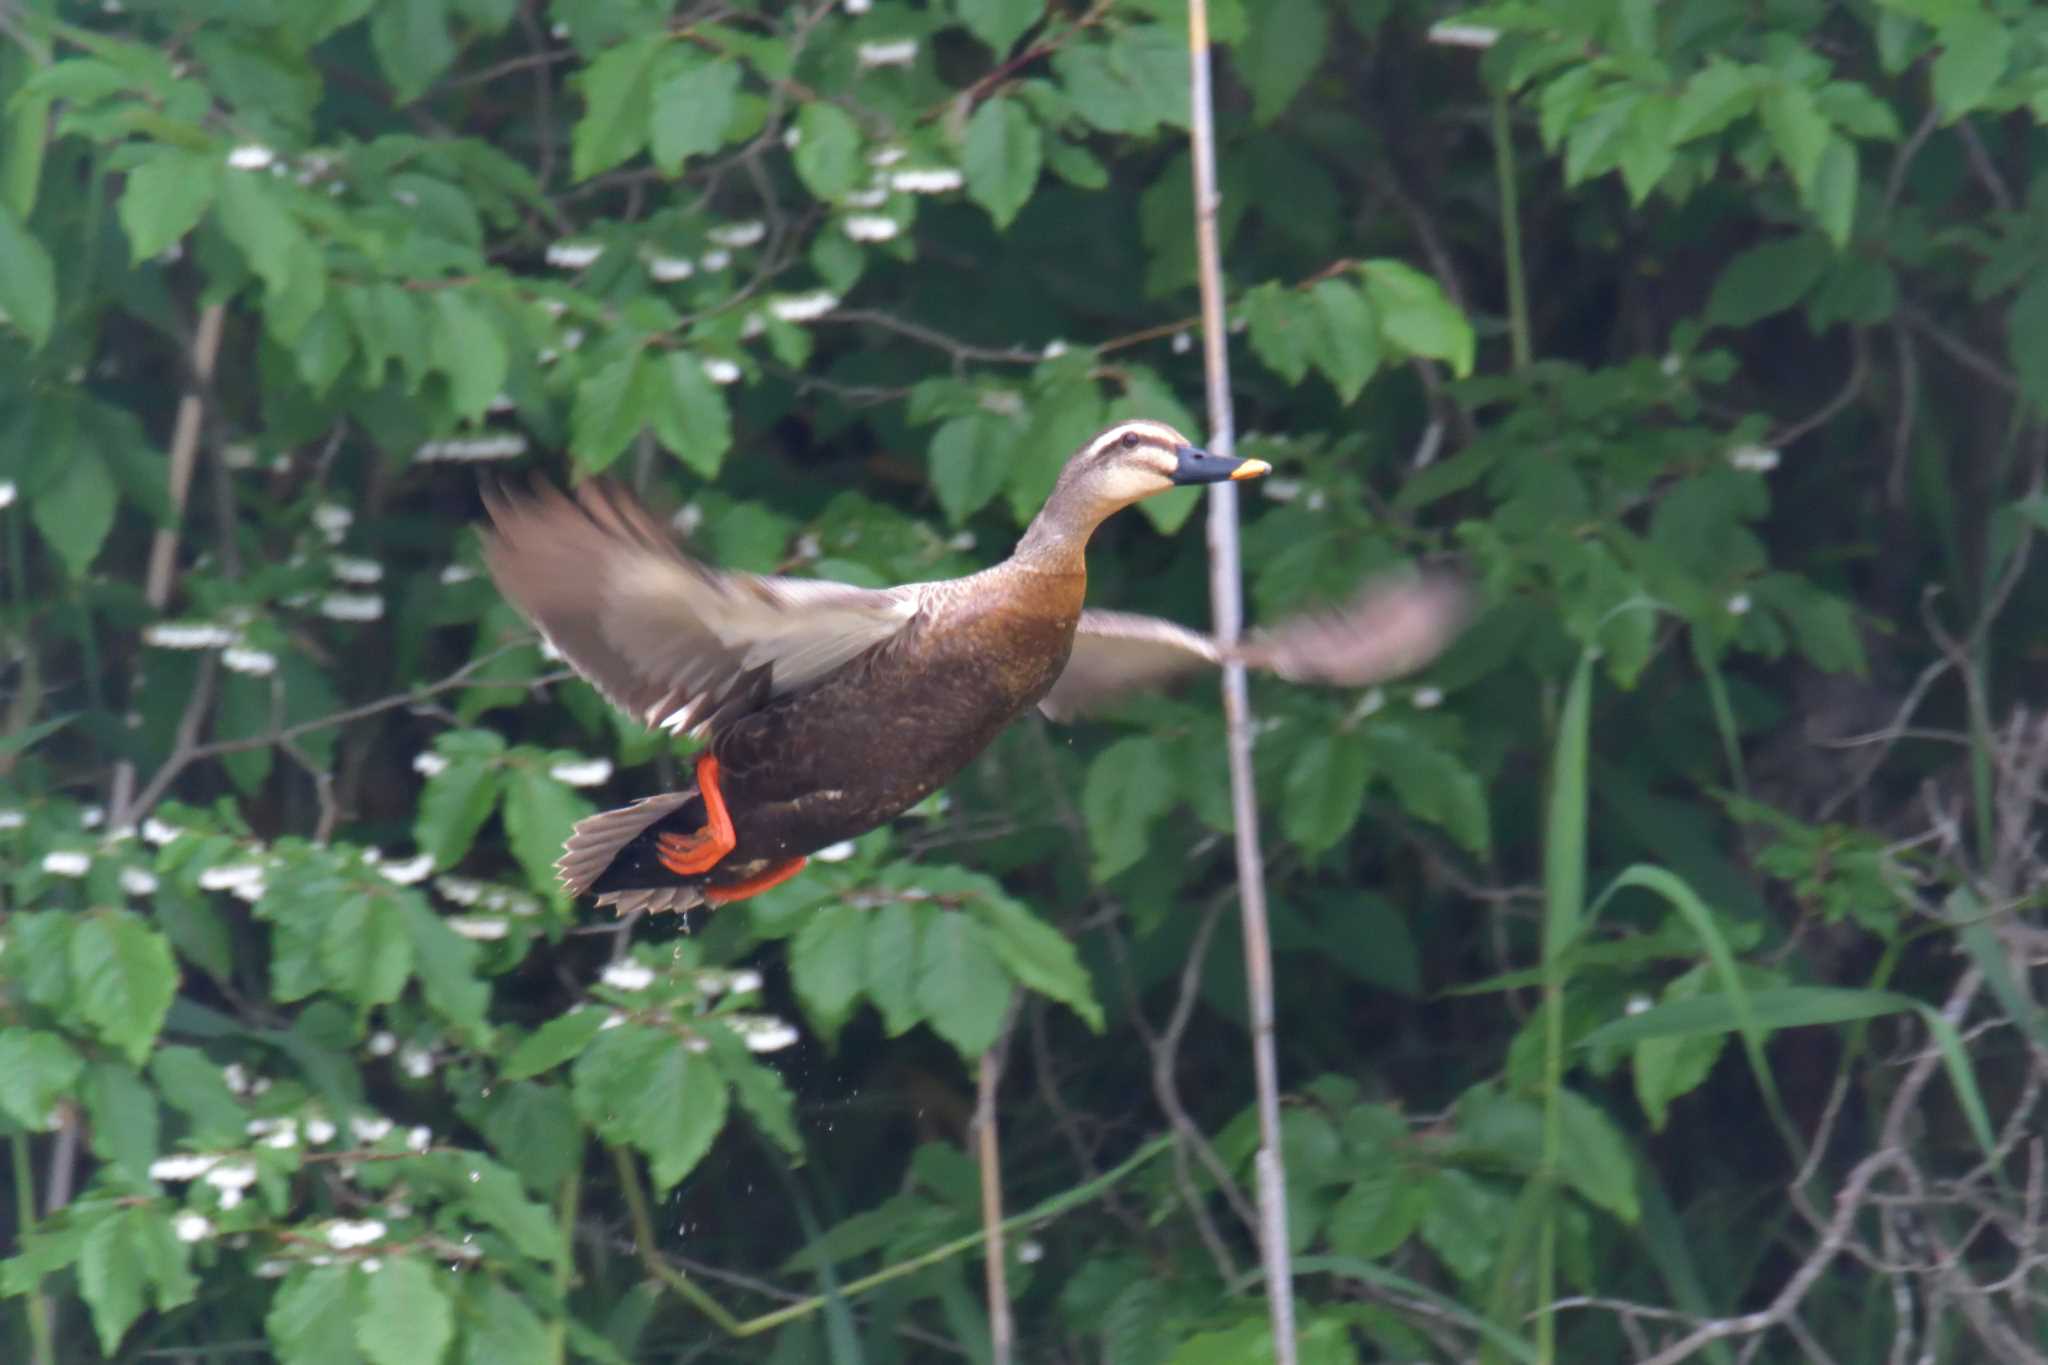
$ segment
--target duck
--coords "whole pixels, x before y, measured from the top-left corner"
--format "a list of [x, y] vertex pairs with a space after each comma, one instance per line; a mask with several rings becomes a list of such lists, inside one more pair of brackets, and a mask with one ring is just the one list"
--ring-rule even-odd
[[566, 892], [627, 914], [713, 908], [763, 892], [799, 874], [811, 854], [882, 825], [934, 793], [1034, 706], [1056, 721], [1097, 709], [1113, 698], [1233, 660], [1294, 680], [1356, 687], [1411, 671], [1437, 655], [1465, 618], [1463, 585], [1443, 574], [1372, 585], [1344, 608], [1307, 614], [1229, 645], [1157, 617], [1087, 608], [1085, 548], [1099, 524], [1119, 510], [1174, 487], [1253, 479], [1271, 471], [1265, 461], [1208, 453], [1159, 420], [1124, 420], [1099, 432], [1069, 457], [1043, 506], [1005, 561], [966, 576], [876, 589], [825, 580], [723, 571], [686, 554], [657, 519], [621, 484], [594, 477], [565, 494], [543, 483], [523, 492], [486, 488], [482, 555], [501, 593], [604, 698], [647, 726], [699, 740], [692, 785], [589, 816], [574, 826], [556, 870]]

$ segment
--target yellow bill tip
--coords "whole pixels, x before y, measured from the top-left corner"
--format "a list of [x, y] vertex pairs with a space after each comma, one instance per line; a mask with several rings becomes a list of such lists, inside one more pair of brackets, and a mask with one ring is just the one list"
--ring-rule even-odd
[[1271, 466], [1266, 461], [1255, 459], [1246, 459], [1237, 468], [1232, 471], [1229, 477], [1233, 481], [1240, 481], [1262, 476], [1271, 472]]

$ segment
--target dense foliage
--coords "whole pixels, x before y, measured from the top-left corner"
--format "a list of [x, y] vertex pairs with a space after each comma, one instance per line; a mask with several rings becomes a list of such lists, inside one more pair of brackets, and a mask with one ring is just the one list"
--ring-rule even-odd
[[[944, 796], [757, 899], [705, 917], [614, 923], [558, 895], [548, 865], [577, 817], [677, 781], [688, 765], [552, 662], [478, 571], [478, 475], [624, 476], [718, 564], [881, 583], [961, 573], [1004, 553], [1068, 452], [1109, 418], [1143, 413], [1199, 433], [1185, 0], [283, 1], [65, 6], [34, 0], [5, 14], [0, 210], [0, 1133], [9, 1149], [0, 1354], [15, 1361], [987, 1361], [975, 1083], [993, 1091], [1021, 1360], [1206, 1365], [1270, 1352], [1253, 1229], [1251, 1084], [1221, 719], [1206, 687], [1068, 729], [1022, 722]], [[2032, 551], [2048, 426], [2048, 14], [2020, 0], [1522, 2], [1462, 16], [1407, 0], [1215, 0], [1223, 234], [1241, 446], [1279, 471], [1245, 500], [1245, 561], [1254, 618], [1276, 619], [1405, 559], [1456, 557], [1486, 601], [1471, 631], [1426, 677], [1359, 697], [1258, 683], [1258, 778], [1275, 928], [1288, 1193], [1304, 1359], [2039, 1359], [2048, 1349], [2040, 1191], [2048, 1031], [2029, 982], [2044, 943], [2033, 832], [2048, 732], [2024, 703], [2044, 645]], [[1203, 620], [1204, 547], [1180, 495], [1107, 525], [1093, 548], [1094, 601]]]

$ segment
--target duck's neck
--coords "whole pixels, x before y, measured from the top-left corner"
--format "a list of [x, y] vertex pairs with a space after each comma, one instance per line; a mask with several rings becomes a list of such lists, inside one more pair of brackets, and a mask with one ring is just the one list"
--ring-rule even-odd
[[1012, 562], [1039, 572], [1085, 574], [1085, 548], [1106, 512], [1076, 484], [1063, 480], [1056, 484], [1045, 505], [1027, 528], [1012, 554]]

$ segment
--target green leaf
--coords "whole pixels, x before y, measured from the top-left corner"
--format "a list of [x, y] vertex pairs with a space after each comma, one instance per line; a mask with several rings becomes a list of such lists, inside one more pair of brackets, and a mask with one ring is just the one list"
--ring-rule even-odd
[[1839, 250], [1847, 245], [1854, 225], [1856, 201], [1859, 186], [1858, 157], [1855, 146], [1848, 139], [1837, 136], [1829, 140], [1807, 196], [1807, 203], [1831, 243]]
[[523, 1298], [501, 1281], [487, 1277], [471, 1277], [471, 1311], [464, 1316], [468, 1325], [462, 1343], [465, 1365], [520, 1365], [557, 1359], [548, 1327]]
[[117, 1170], [125, 1180], [141, 1183], [148, 1179], [148, 1167], [159, 1154], [160, 1112], [156, 1095], [135, 1070], [115, 1062], [102, 1060], [88, 1065], [81, 1093], [89, 1119], [92, 1150]]
[[925, 920], [939, 912], [929, 904], [912, 905], [897, 899], [874, 910], [865, 935], [862, 970], [866, 993], [881, 1013], [887, 1033], [897, 1037], [923, 1020], [915, 989], [921, 937]]
[[1757, 101], [1757, 74], [1752, 70], [1716, 58], [1687, 80], [1679, 95], [1668, 134], [1674, 145], [1720, 132], [1753, 110]]
[[972, 902], [972, 913], [987, 928], [989, 941], [1008, 972], [1027, 988], [1068, 1005], [1099, 1033], [1104, 1027], [1103, 1009], [1095, 996], [1092, 979], [1066, 937], [1020, 904], [1004, 895], [991, 895]]
[[83, 577], [101, 551], [114, 522], [118, 493], [113, 477], [102, 457], [92, 449], [74, 448], [66, 453], [56, 478], [35, 493], [29, 511], [39, 533], [57, 554], [74, 580]]
[[1372, 767], [1388, 777], [1401, 804], [1415, 815], [1440, 825], [1470, 852], [1484, 856], [1490, 848], [1489, 808], [1483, 783], [1457, 756], [1428, 742], [1411, 729], [1397, 724], [1385, 724], [1369, 729], [1366, 740]]
[[958, 8], [963, 24], [999, 57], [1006, 55], [1020, 36], [1044, 17], [1044, 0], [959, 0]]
[[56, 294], [54, 266], [45, 248], [30, 232], [12, 208], [0, 204], [0, 319], [21, 331], [38, 350], [48, 339], [55, 320]]
[[2036, 272], [2031, 280], [2016, 296], [2007, 314], [2007, 350], [2024, 393], [2039, 413], [2048, 414], [2048, 273]]
[[1355, 734], [1341, 732], [1311, 740], [1299, 753], [1287, 774], [1283, 790], [1282, 827], [1288, 838], [1308, 853], [1318, 853], [1333, 847], [1348, 832], [1360, 812], [1370, 776], [1370, 766], [1365, 747]]
[[490, 1030], [485, 1018], [491, 995], [489, 984], [477, 977], [478, 946], [456, 933], [417, 896], [409, 895], [401, 900], [414, 955], [414, 967], [427, 1003], [465, 1039], [479, 1045], [488, 1044]]
[[1760, 109], [1762, 121], [1780, 160], [1784, 164], [1802, 193], [1808, 191], [1818, 170], [1820, 160], [1833, 133], [1810, 91], [1803, 86], [1780, 80], [1765, 87], [1761, 98]]
[[794, 989], [814, 1027], [828, 1039], [835, 1037], [856, 1006], [864, 979], [869, 916], [864, 912], [840, 905], [825, 905], [808, 917], [790, 945], [790, 965]]
[[1317, 362], [1345, 404], [1353, 401], [1380, 363], [1379, 328], [1365, 295], [1351, 284], [1332, 278], [1318, 282], [1308, 294], [1315, 326], [1314, 351]]
[[562, 1235], [547, 1207], [529, 1199], [518, 1177], [508, 1168], [475, 1152], [452, 1153], [440, 1158], [449, 1168], [451, 1186], [463, 1192], [465, 1209], [476, 1219], [502, 1232], [522, 1254], [543, 1262], [558, 1254]]
[[264, 1320], [268, 1338], [288, 1365], [359, 1365], [354, 1328], [363, 1314], [361, 1304], [367, 1279], [352, 1264], [293, 1270], [276, 1295]]
[[724, 144], [724, 134], [733, 121], [742, 72], [737, 61], [717, 60], [695, 65], [661, 82], [654, 91], [650, 128], [652, 159], [664, 174], [672, 177], [680, 174], [689, 157], [714, 151]]
[[759, 1129], [791, 1155], [801, 1156], [804, 1146], [795, 1126], [793, 1096], [776, 1070], [755, 1060], [730, 1028], [713, 1025], [702, 1030], [732, 1091]]
[[573, 1069], [575, 1103], [579, 1112], [610, 1140], [629, 1142], [647, 1154], [657, 1188], [665, 1193], [698, 1163], [724, 1124], [729, 1094], [717, 1067], [708, 1056], [691, 1052], [679, 1037], [640, 1024], [628, 1023], [602, 1033], [579, 1057]]
[[135, 1219], [161, 1217], [146, 1210], [132, 1209], [101, 1221], [86, 1234], [78, 1264], [80, 1294], [89, 1306], [103, 1354], [113, 1358], [122, 1339], [143, 1310], [145, 1268], [132, 1224]]
[[655, 431], [663, 443], [686, 467], [706, 479], [715, 478], [732, 440], [730, 417], [724, 397], [705, 372], [701, 358], [688, 352], [672, 352], [657, 366], [649, 366], [646, 371], [661, 388], [657, 398], [647, 405]]
[[2012, 55], [2012, 33], [1993, 15], [1974, 8], [1962, 11], [1940, 25], [1937, 37], [1942, 50], [1932, 67], [1932, 90], [1944, 123], [1951, 123], [1985, 103], [2004, 76]]
[[1554, 1099], [1560, 1106], [1563, 1133], [1559, 1159], [1564, 1177], [1579, 1194], [1631, 1225], [1641, 1217], [1635, 1185], [1636, 1163], [1629, 1143], [1605, 1112], [1587, 1098], [1571, 1090], [1559, 1090]]
[[554, 866], [575, 823], [594, 812], [592, 805], [538, 767], [519, 767], [510, 773], [502, 815], [512, 851], [526, 871], [531, 887], [549, 894], [559, 893]]
[[256, 172], [232, 171], [221, 177], [215, 217], [224, 235], [235, 245], [272, 297], [288, 293], [302, 249], [311, 249], [293, 213], [286, 205], [287, 188]]
[[612, 359], [584, 378], [577, 388], [571, 416], [571, 443], [575, 460], [583, 470], [600, 472], [611, 464], [652, 417], [646, 406], [649, 396], [659, 396], [659, 386], [637, 382], [644, 355], [636, 348]]
[[853, 188], [862, 168], [860, 158], [861, 134], [849, 115], [829, 102], [820, 100], [805, 102], [795, 124], [799, 137], [794, 153], [795, 168], [805, 185], [820, 199], [835, 200]]
[[[519, 1080], [536, 1076], [578, 1056], [605, 1026], [610, 1012], [601, 1008], [579, 1006], [548, 1021], [520, 1042], [505, 1059], [500, 1074], [504, 1080]], [[805, 927], [817, 922], [815, 916]]]
[[1095, 757], [1084, 781], [1081, 804], [1094, 854], [1093, 879], [1103, 882], [1138, 863], [1145, 854], [1150, 827], [1174, 801], [1171, 770], [1159, 740], [1139, 734], [1115, 742]]
[[1383, 337], [1409, 354], [1442, 360], [1461, 378], [1471, 374], [1476, 344], [1471, 325], [1433, 278], [1397, 260], [1380, 259], [1367, 261], [1360, 267]]
[[[1702, 1085], [1725, 1048], [1727, 1040], [1725, 1032], [1691, 1037], [1649, 1038], [1636, 1043], [1631, 1061], [1637, 1097], [1655, 1130], [1662, 1131], [1668, 1119], [1670, 1102]], [[1709, 979], [1704, 963], [1685, 972], [1666, 987], [1664, 997], [1667, 1001], [1697, 997]]]
[[916, 1004], [934, 1030], [954, 1046], [965, 1060], [980, 1057], [996, 1041], [1013, 986], [985, 930], [962, 913], [942, 910], [928, 918], [919, 942], [915, 992]]
[[1327, 1218], [1327, 1234], [1333, 1250], [1370, 1260], [1386, 1256], [1400, 1247], [1416, 1230], [1429, 1203], [1426, 1185], [1392, 1160], [1368, 1170], [1339, 1200]]
[[371, 13], [369, 27], [371, 43], [382, 69], [391, 82], [400, 103], [408, 103], [422, 95], [453, 62], [458, 52], [450, 33], [445, 0], [385, 0]]
[[573, 130], [571, 154], [572, 176], [582, 181], [616, 166], [639, 152], [648, 139], [652, 111], [651, 70], [670, 40], [667, 32], [653, 32], [626, 41], [600, 55], [585, 68], [577, 82], [587, 107]]
[[1038, 127], [1021, 103], [997, 95], [985, 101], [970, 119], [966, 129], [963, 166], [968, 196], [987, 210], [999, 229], [1007, 228], [1029, 198], [1039, 176], [1043, 160], [1043, 143]]
[[1011, 448], [1008, 477], [1005, 484], [1006, 500], [1018, 525], [1027, 524], [1042, 507], [1066, 461], [1103, 426], [1103, 404], [1092, 383], [1053, 383], [1034, 397], [1030, 422]]
[[494, 809], [503, 786], [503, 771], [493, 760], [454, 760], [427, 781], [414, 822], [414, 840], [420, 848], [432, 855], [436, 868], [446, 868], [459, 861], [469, 850], [479, 829]]
[[928, 458], [932, 488], [950, 524], [958, 526], [1000, 493], [1008, 473], [1007, 451], [1016, 439], [1017, 424], [1008, 418], [985, 410], [948, 420], [936, 432], [930, 444]]
[[1711, 325], [1741, 328], [1794, 306], [1819, 280], [1829, 261], [1826, 243], [1809, 234], [1762, 244], [1734, 258], [1716, 281], [1705, 312]]
[[335, 988], [361, 1004], [383, 1004], [398, 999], [413, 966], [413, 948], [401, 907], [392, 896], [371, 892], [358, 892], [340, 899], [320, 929], [319, 961]]
[[355, 1326], [355, 1343], [372, 1365], [435, 1365], [442, 1360], [454, 1335], [453, 1310], [441, 1283], [446, 1277], [422, 1259], [399, 1254], [369, 1276], [363, 1295], [365, 1311]]
[[166, 1101], [189, 1117], [194, 1140], [201, 1142], [232, 1142], [243, 1138], [247, 1112], [227, 1086], [221, 1066], [193, 1047], [174, 1045], [160, 1048], [149, 1060], [148, 1072]]
[[[1761, 1031], [1851, 1022], [1922, 1008], [1920, 1002], [1905, 996], [1883, 991], [1806, 986], [1751, 989], [1747, 994], [1750, 1015]], [[1732, 996], [1718, 993], [1666, 1001], [1645, 1011], [1607, 1022], [1576, 1041], [1580, 1049], [1631, 1045], [1648, 1039], [1718, 1036], [1737, 1030], [1741, 1025]]]
[[133, 1065], [139, 1066], [148, 1058], [180, 981], [177, 963], [165, 938], [139, 916], [127, 910], [96, 910], [78, 920], [69, 947], [71, 973], [77, 992], [77, 1009], [101, 1039], [122, 1050]]
[[457, 289], [442, 289], [434, 297], [433, 352], [437, 366], [448, 375], [453, 407], [459, 416], [472, 421], [480, 419], [503, 388], [508, 371], [508, 353], [502, 335], [484, 314]]
[[128, 172], [117, 212], [131, 247], [131, 262], [137, 264], [155, 256], [186, 237], [215, 200], [222, 172], [218, 158], [203, 157], [171, 147], [161, 147], [146, 161]]
[[31, 1132], [42, 1132], [50, 1126], [59, 1101], [71, 1095], [83, 1068], [82, 1058], [58, 1035], [18, 1027], [0, 1028], [0, 1111]]
[[1277, 282], [1267, 282], [1245, 293], [1239, 307], [1248, 324], [1249, 339], [1255, 355], [1291, 386], [1303, 379], [1315, 354], [1322, 325], [1321, 315], [1305, 295]]
[[1261, 0], [1258, 18], [1234, 49], [1236, 64], [1253, 97], [1252, 121], [1259, 126], [1269, 124], [1283, 111], [1322, 64], [1327, 39], [1328, 11], [1322, 0]]

